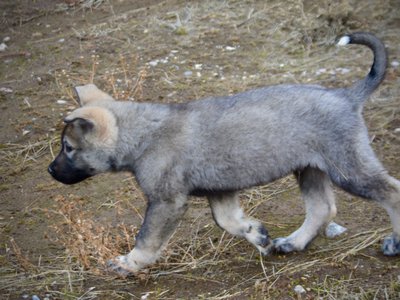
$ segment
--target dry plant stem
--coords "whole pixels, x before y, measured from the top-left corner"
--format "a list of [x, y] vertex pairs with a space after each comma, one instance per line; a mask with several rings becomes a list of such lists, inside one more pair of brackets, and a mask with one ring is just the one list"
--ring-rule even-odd
[[22, 254], [22, 252], [20, 248], [17, 244], [13, 238], [11, 238], [10, 241], [11, 247], [12, 245], [12, 250], [17, 260], [18, 264], [25, 272], [36, 271], [36, 267], [30, 262], [28, 258]]

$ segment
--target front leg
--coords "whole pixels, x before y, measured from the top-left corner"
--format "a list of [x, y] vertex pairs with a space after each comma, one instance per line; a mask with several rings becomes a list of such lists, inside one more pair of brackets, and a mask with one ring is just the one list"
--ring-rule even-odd
[[177, 225], [187, 209], [187, 197], [184, 195], [178, 195], [167, 199], [159, 197], [150, 197], [148, 206], [146, 212], [144, 221], [136, 238], [135, 248], [127, 255], [117, 257], [109, 262], [109, 268], [119, 275], [124, 277], [136, 273], [140, 270], [156, 261], [159, 257], [161, 252], [166, 245], [170, 237], [174, 231]]

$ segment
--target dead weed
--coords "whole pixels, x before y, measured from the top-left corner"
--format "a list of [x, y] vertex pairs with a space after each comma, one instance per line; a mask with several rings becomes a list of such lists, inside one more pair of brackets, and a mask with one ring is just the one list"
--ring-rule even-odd
[[132, 241], [132, 237], [136, 235], [137, 231], [136, 226], [119, 223], [114, 226], [111, 224], [104, 224], [95, 220], [90, 212], [84, 208], [84, 202], [82, 198], [75, 196], [66, 197], [58, 194], [55, 198], [58, 207], [54, 210], [49, 210], [47, 214], [52, 218], [56, 215], [63, 217], [60, 222], [56, 222], [51, 226], [55, 233], [55, 242], [60, 243], [65, 247], [67, 255], [76, 259], [84, 270], [99, 274], [103, 273], [108, 260], [116, 256], [121, 253], [131, 250]]

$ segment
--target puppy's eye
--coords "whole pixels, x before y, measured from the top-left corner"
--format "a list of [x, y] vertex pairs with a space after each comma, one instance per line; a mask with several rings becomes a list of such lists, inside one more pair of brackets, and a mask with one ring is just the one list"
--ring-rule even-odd
[[69, 153], [73, 151], [75, 149], [73, 147], [66, 143], [65, 145], [65, 149], [66, 153]]

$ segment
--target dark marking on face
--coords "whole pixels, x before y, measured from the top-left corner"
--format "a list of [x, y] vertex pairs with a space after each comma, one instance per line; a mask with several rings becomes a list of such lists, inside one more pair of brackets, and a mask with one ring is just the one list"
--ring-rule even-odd
[[77, 166], [75, 161], [68, 157], [66, 153], [68, 153], [72, 151], [71, 145], [70, 145], [64, 141], [64, 137], [67, 127], [65, 127], [61, 139], [62, 147], [60, 152], [54, 160], [48, 167], [48, 171], [52, 176], [53, 178], [62, 183], [67, 184], [74, 184], [82, 181], [94, 175], [93, 172], [89, 166], [85, 166], [81, 164]]
[[74, 184], [82, 181], [92, 176], [94, 176], [87, 170], [82, 168], [78, 168], [75, 166], [73, 161], [68, 158], [65, 154], [61, 152], [52, 163], [48, 166], [48, 171], [52, 176], [53, 178], [62, 183], [67, 184]]

